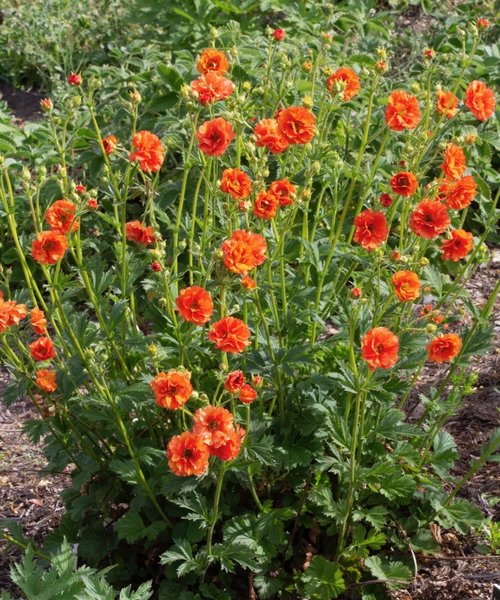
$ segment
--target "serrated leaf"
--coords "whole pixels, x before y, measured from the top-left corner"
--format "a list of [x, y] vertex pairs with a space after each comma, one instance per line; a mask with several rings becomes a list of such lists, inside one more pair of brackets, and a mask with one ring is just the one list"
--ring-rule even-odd
[[345, 584], [340, 566], [316, 554], [302, 576], [302, 580], [305, 584], [305, 591], [313, 598], [319, 600], [330, 600], [338, 597], [345, 589]]

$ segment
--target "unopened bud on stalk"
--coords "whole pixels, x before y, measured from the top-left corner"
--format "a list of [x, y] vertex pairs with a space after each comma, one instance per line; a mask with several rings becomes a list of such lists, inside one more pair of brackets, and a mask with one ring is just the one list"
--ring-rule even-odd
[[458, 27], [460, 28], [457, 28], [456, 33], [459, 39], [462, 39], [466, 37], [466, 31], [462, 28]]
[[84, 353], [85, 358], [90, 361], [95, 357], [95, 353], [93, 349], [91, 348], [87, 348]]
[[403, 256], [400, 256], [399, 260], [401, 261], [399, 262], [408, 263], [409, 261], [409, 257], [405, 255], [401, 255]]
[[162, 308], [167, 308], [168, 304], [168, 302], [166, 298], [160, 298], [158, 302], [159, 306]]
[[265, 35], [269, 37], [273, 36], [273, 28], [271, 28], [268, 24], [265, 29]]
[[217, 28], [212, 26], [210, 29], [210, 38], [213, 39], [217, 39], [219, 36], [219, 32]]
[[429, 265], [429, 259], [425, 257], [422, 257], [419, 262], [422, 267]]
[[411, 90], [415, 93], [417, 93], [421, 90], [420, 85], [418, 82], [412, 82], [410, 86]]
[[223, 258], [223, 253], [221, 249], [216, 249], [215, 251], [214, 249], [213, 256], [214, 258], [219, 260]]
[[265, 167], [262, 171], [262, 176], [265, 178], [269, 177], [270, 173], [270, 171], [268, 167]]
[[31, 175], [30, 171], [28, 167], [24, 166], [22, 170], [22, 176], [21, 174], [22, 180], [27, 182], [31, 181]]
[[486, 244], [482, 243], [479, 248], [478, 251], [478, 258], [479, 262], [488, 262], [490, 258], [490, 252], [488, 247]]
[[235, 58], [238, 57], [238, 48], [234, 46], [230, 49], [230, 51], [229, 52], [231, 56]]
[[302, 103], [305, 108], [312, 108], [313, 104], [313, 100], [311, 96], [304, 96]]
[[198, 399], [202, 402], [206, 404], [210, 403], [209, 402], [209, 399], [206, 393], [200, 393]]
[[305, 188], [302, 192], [301, 196], [303, 200], [310, 200], [312, 196], [312, 193], [311, 189], [307, 188]]
[[197, 400], [199, 398], [200, 394], [195, 390], [193, 390], [190, 395], [190, 399], [195, 400]]
[[323, 74], [328, 77], [333, 74], [334, 71], [332, 67], [328, 66], [322, 69]]
[[252, 86], [251, 82], [248, 81], [244, 81], [241, 86], [244, 91], [250, 91], [252, 87]]
[[426, 332], [430, 334], [434, 333], [437, 330], [437, 326], [435, 325], [436, 324], [430, 323], [426, 325]]
[[313, 67], [313, 63], [310, 61], [305, 61], [302, 65], [303, 70], [307, 72], [311, 71]]
[[134, 90], [130, 92], [130, 98], [132, 105], [136, 105], [140, 103], [142, 99], [140, 93], [136, 90]]
[[186, 248], [187, 244], [186, 240], [181, 240], [178, 245], [181, 250], [184, 250]]
[[228, 366], [226, 364], [222, 363], [220, 363], [219, 366], [219, 370], [223, 372], [226, 372], [228, 370]]
[[312, 172], [318, 174], [321, 170], [321, 164], [319, 161], [315, 161], [312, 165]]
[[153, 357], [157, 355], [158, 351], [157, 345], [153, 343], [152, 343], [148, 345], [148, 351], [151, 356], [153, 356]]
[[46, 179], [47, 173], [47, 169], [43, 164], [38, 170], [37, 175], [38, 179], [40, 182]]
[[385, 48], [383, 47], [378, 47], [376, 51], [377, 55], [380, 59], [385, 60], [387, 59], [387, 52]]

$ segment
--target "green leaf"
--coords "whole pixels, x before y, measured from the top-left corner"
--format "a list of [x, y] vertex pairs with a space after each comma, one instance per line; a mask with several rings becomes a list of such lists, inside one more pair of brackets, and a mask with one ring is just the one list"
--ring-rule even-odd
[[405, 585], [407, 581], [411, 580], [412, 572], [407, 566], [400, 562], [388, 562], [384, 561], [378, 556], [371, 556], [365, 560], [365, 565], [370, 571], [375, 578], [386, 582], [389, 587], [395, 589]]
[[456, 445], [452, 436], [447, 432], [445, 430], [438, 432], [434, 439], [433, 450], [430, 461], [437, 472], [442, 476], [446, 475], [449, 470], [453, 465], [458, 456]]
[[345, 589], [345, 584], [340, 567], [337, 563], [334, 563], [316, 554], [312, 560], [309, 566], [302, 576], [302, 580], [305, 584], [305, 590], [311, 598], [319, 600], [330, 600], [338, 597]]
[[144, 536], [145, 525], [140, 515], [136, 511], [130, 510], [116, 522], [114, 527], [120, 539], [123, 539], [130, 543], [133, 543]]

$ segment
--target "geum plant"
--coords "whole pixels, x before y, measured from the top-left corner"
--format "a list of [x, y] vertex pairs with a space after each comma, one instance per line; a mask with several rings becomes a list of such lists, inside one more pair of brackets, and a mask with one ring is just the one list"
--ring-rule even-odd
[[[395, 88], [384, 78], [390, 64], [383, 48], [361, 70], [349, 67], [349, 57], [333, 55], [327, 33], [305, 62], [296, 62], [293, 43], [278, 29], [251, 52], [206, 48], [194, 63], [163, 67], [176, 80], [192, 80], [180, 89], [176, 134], [182, 141], [168, 151], [158, 135], [140, 128], [142, 96], [133, 89], [128, 105], [132, 141], [120, 140], [95, 113], [99, 84], [72, 73], [70, 112], [64, 115], [47, 99], [43, 103], [61, 165], [54, 173], [22, 171], [2, 160], [0, 198], [19, 265], [3, 271], [3, 298], [0, 302], [1, 353], [14, 378], [7, 397], [28, 394], [43, 418], [26, 426], [33, 439], [43, 438], [51, 469], [72, 471], [72, 486], [63, 493], [68, 510], [57, 536], [78, 543], [78, 555], [91, 566], [118, 565], [108, 576], [124, 584], [152, 579], [162, 598], [291, 598], [380, 597], [385, 585], [400, 586], [417, 570], [416, 553], [437, 550], [431, 523], [464, 532], [483, 523], [481, 512], [456, 494], [499, 444], [496, 436], [460, 482], [450, 475], [457, 453], [452, 436], [441, 428], [475, 383], [466, 366], [471, 356], [485, 350], [490, 331], [488, 321], [499, 285], [482, 308], [470, 302], [464, 287], [487, 252], [484, 241], [496, 223], [496, 204], [475, 168], [477, 146], [493, 119], [495, 96], [482, 81], [468, 78], [481, 33], [474, 23], [453, 76], [429, 49], [422, 60], [422, 91]], [[403, 409], [427, 362], [443, 363], [442, 380], [422, 398], [423, 415], [409, 423]], [[71, 128], [87, 121], [95, 128], [93, 152], [101, 155], [101, 171], [87, 174]], [[476, 219], [476, 236], [464, 226], [471, 211]]]

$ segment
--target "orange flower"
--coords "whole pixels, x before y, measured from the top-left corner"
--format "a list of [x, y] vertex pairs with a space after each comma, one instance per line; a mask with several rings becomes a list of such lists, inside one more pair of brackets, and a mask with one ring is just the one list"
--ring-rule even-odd
[[75, 219], [76, 206], [73, 202], [63, 199], [54, 202], [47, 210], [45, 214], [45, 220], [52, 230], [65, 234], [76, 231], [79, 224], [78, 219]]
[[229, 373], [225, 381], [224, 388], [231, 393], [235, 394], [242, 388], [245, 383], [245, 377], [242, 371], [234, 371]]
[[158, 373], [149, 385], [153, 391], [155, 397], [155, 401], [158, 406], [172, 410], [176, 410], [183, 406], [188, 401], [193, 389], [190, 380], [189, 373], [185, 371], [170, 370], [167, 373], [163, 372]]
[[473, 234], [462, 229], [451, 230], [451, 238], [443, 242], [441, 246], [442, 258], [444, 260], [456, 262], [466, 257], [473, 247]]
[[145, 247], [154, 243], [155, 239], [154, 231], [152, 227], [143, 225], [139, 220], [127, 222], [125, 227], [127, 240], [135, 242]]
[[448, 119], [456, 115], [458, 111], [458, 98], [450, 91], [437, 90], [437, 101], [436, 108], [439, 114], [445, 114]]
[[197, 71], [203, 74], [210, 72], [214, 72], [221, 75], [228, 71], [229, 67], [228, 61], [224, 52], [213, 48], [208, 48], [203, 50], [197, 62]]
[[327, 83], [328, 90], [333, 94], [337, 86], [334, 87], [334, 83], [339, 82], [339, 88], [341, 89], [340, 96], [343, 101], [347, 101], [356, 96], [359, 92], [361, 88], [359, 78], [353, 70], [347, 67], [342, 67], [338, 69], [328, 78]]
[[32, 358], [36, 361], [44, 361], [49, 360], [55, 357], [56, 355], [55, 349], [52, 340], [48, 337], [40, 337], [29, 345], [29, 350]]
[[477, 192], [477, 186], [473, 176], [467, 175], [456, 181], [443, 181], [439, 188], [439, 193], [443, 198], [448, 208], [457, 210], [462, 209], [470, 205]]
[[132, 137], [132, 146], [135, 150], [129, 154], [130, 161], [138, 161], [141, 170], [148, 173], [157, 172], [161, 169], [164, 159], [165, 149], [160, 140], [156, 135], [148, 131], [139, 131]]
[[210, 405], [196, 411], [193, 420], [194, 422], [193, 431], [202, 437], [205, 443], [209, 448], [209, 453], [214, 448], [218, 448], [227, 442], [230, 434], [234, 432], [234, 423], [232, 413], [226, 409], [220, 406], [216, 407]]
[[198, 434], [187, 431], [179, 435], [172, 437], [167, 446], [167, 457], [169, 466], [172, 472], [176, 475], [185, 477], [193, 475], [199, 476], [205, 473], [208, 469], [209, 453], [208, 447], [204, 444], [204, 438]]
[[27, 313], [26, 305], [18, 304], [14, 301], [3, 301], [3, 293], [0, 297], [0, 333], [4, 331], [9, 327], [17, 325], [20, 321], [26, 317]]
[[268, 196], [274, 196], [278, 199], [280, 206], [285, 206], [293, 204], [294, 197], [296, 193], [296, 187], [287, 179], [281, 179], [271, 183], [268, 190]]
[[399, 342], [397, 336], [384, 327], [377, 327], [368, 331], [361, 341], [362, 354], [363, 358], [368, 364], [371, 371], [377, 368], [391, 368], [397, 363], [398, 359]]
[[401, 131], [405, 129], [414, 129], [420, 121], [421, 117], [418, 101], [413, 95], [401, 90], [393, 91], [389, 96], [388, 103], [385, 115], [385, 119], [388, 126], [392, 129], [397, 131]]
[[392, 277], [392, 282], [394, 286], [394, 293], [401, 302], [405, 302], [412, 301], [418, 298], [420, 294], [420, 290], [421, 286], [419, 278], [417, 274], [411, 271], [403, 270], [395, 273]]
[[390, 185], [393, 192], [406, 197], [412, 196], [418, 188], [418, 183], [416, 178], [414, 174], [410, 172], [399, 172], [390, 179]]
[[240, 390], [238, 397], [241, 402], [245, 404], [250, 404], [257, 398], [257, 393], [255, 389], [249, 384], [244, 384]]
[[213, 313], [213, 303], [210, 294], [205, 290], [198, 286], [192, 286], [181, 290], [176, 300], [176, 304], [180, 314], [187, 321], [199, 325], [203, 325], [209, 321]]
[[356, 229], [353, 240], [361, 245], [365, 249], [369, 251], [373, 250], [381, 244], [387, 239], [389, 232], [385, 215], [381, 212], [366, 209], [356, 216], [354, 223]]
[[428, 359], [432, 362], [438, 363], [449, 362], [459, 354], [462, 346], [462, 339], [457, 335], [452, 333], [450, 334], [445, 334], [438, 337], [431, 341], [427, 347], [428, 353]]
[[252, 183], [251, 178], [242, 170], [235, 168], [228, 168], [223, 171], [220, 183], [220, 188], [222, 192], [230, 194], [235, 199], [240, 200], [248, 198], [250, 196]]
[[89, 198], [87, 202], [87, 207], [88, 209], [93, 211], [97, 210], [99, 206], [97, 200], [93, 198]]
[[48, 393], [54, 392], [57, 389], [56, 374], [54, 371], [47, 369], [39, 369], [37, 372], [36, 384], [39, 388]]
[[462, 149], [458, 146], [450, 142], [446, 147], [444, 154], [444, 162], [440, 165], [447, 178], [452, 180], [457, 179], [462, 176], [466, 168], [466, 158]]
[[380, 203], [383, 207], [387, 208], [391, 206], [393, 201], [391, 196], [387, 193], [383, 193], [379, 198]]
[[234, 460], [238, 455], [240, 451], [242, 442], [245, 436], [246, 431], [238, 425], [236, 431], [230, 432], [227, 440], [224, 444], [217, 448], [211, 447], [211, 454], [222, 460], [227, 461]]
[[208, 71], [199, 78], [191, 82], [190, 87], [191, 91], [195, 93], [201, 105], [204, 105], [229, 98], [232, 94], [234, 89], [233, 83], [229, 80], [213, 71]]
[[493, 90], [487, 87], [483, 82], [475, 80], [470, 83], [466, 91], [464, 103], [472, 113], [475, 118], [481, 121], [487, 120], [494, 112], [496, 104], [495, 98]]
[[279, 206], [279, 200], [276, 196], [268, 194], [267, 192], [263, 190], [257, 196], [254, 203], [253, 211], [254, 215], [265, 220], [269, 220], [275, 217]]
[[115, 150], [118, 144], [118, 140], [116, 136], [112, 134], [102, 139], [103, 146], [106, 153], [108, 155], [112, 154]]
[[248, 275], [246, 275], [241, 279], [241, 283], [245, 289], [251, 290], [255, 289], [257, 286], [257, 282]]
[[45, 98], [40, 100], [40, 107], [43, 113], [44, 112], [50, 112], [53, 108], [53, 104], [50, 98]]
[[276, 154], [283, 152], [288, 148], [289, 143], [280, 132], [278, 127], [278, 123], [276, 119], [263, 119], [258, 122], [254, 129], [254, 134], [256, 137], [256, 145], [259, 147], [266, 147], [271, 153]]
[[315, 117], [311, 111], [301, 106], [297, 106], [281, 110], [277, 116], [278, 129], [281, 135], [286, 139], [289, 144], [306, 144], [313, 138], [315, 129]]
[[219, 117], [205, 122], [199, 127], [196, 134], [200, 150], [205, 154], [209, 156], [219, 156], [223, 154], [235, 136], [234, 131], [230, 123], [223, 118]]
[[76, 86], [80, 86], [82, 83], [82, 77], [78, 74], [72, 72], [68, 77], [67, 80], [70, 85]]
[[234, 317], [225, 317], [213, 324], [208, 334], [208, 339], [215, 343], [215, 347], [223, 352], [236, 353], [242, 352], [250, 343], [250, 331], [243, 321]]
[[433, 239], [437, 237], [446, 230], [450, 223], [450, 219], [446, 208], [441, 203], [425, 198], [417, 206], [410, 217], [409, 223], [410, 227], [415, 234], [426, 239]]
[[44, 311], [40, 309], [35, 307], [30, 311], [31, 325], [34, 332], [38, 335], [44, 335], [48, 332], [46, 327], [47, 323]]
[[223, 258], [225, 266], [231, 271], [237, 274], [245, 275], [254, 268], [262, 264], [266, 259], [265, 253], [267, 248], [266, 241], [261, 235], [242, 230], [238, 230], [233, 233], [231, 238], [223, 242], [222, 246]]
[[40, 232], [32, 243], [31, 252], [33, 259], [42, 264], [49, 265], [54, 264], [63, 258], [68, 246], [68, 243], [66, 237], [57, 231]]

